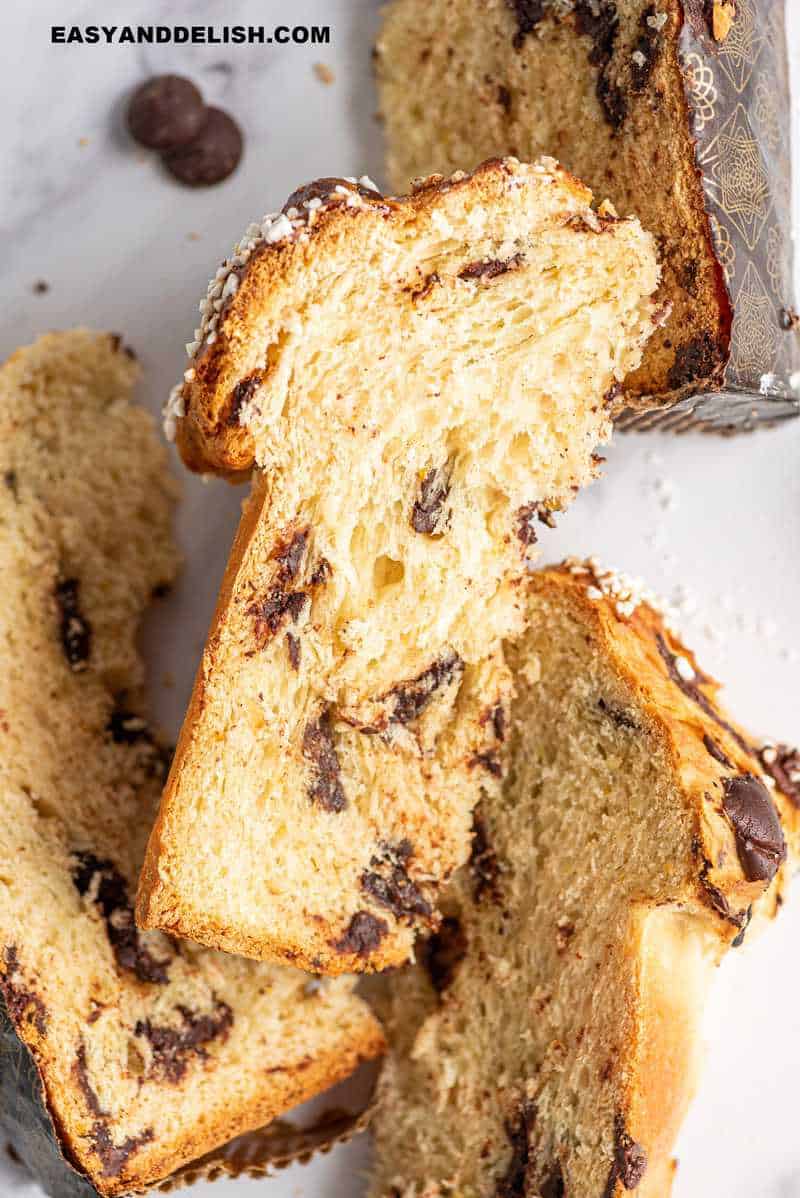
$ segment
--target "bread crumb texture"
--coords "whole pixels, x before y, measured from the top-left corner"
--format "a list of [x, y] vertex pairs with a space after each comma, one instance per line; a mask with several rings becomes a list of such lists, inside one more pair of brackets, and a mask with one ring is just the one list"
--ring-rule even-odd
[[454, 879], [442, 903], [446, 916], [437, 932], [418, 947], [417, 963], [396, 974], [381, 1002], [392, 1050], [381, 1084], [372, 1198], [516, 1198], [526, 1194], [568, 1198], [663, 1198], [671, 1189], [673, 1144], [696, 1084], [703, 1004], [714, 968], [725, 952], [778, 909], [798, 847], [798, 807], [769, 774], [781, 754], [767, 749], [767, 763], [718, 702], [718, 690], [652, 604], [625, 581], [587, 562], [535, 573], [529, 591], [530, 629], [507, 656], [516, 684], [503, 753], [505, 777], [501, 793], [484, 800], [475, 815], [471, 861]]
[[472, 809], [482, 792], [498, 789], [502, 725], [512, 689], [502, 644], [526, 622], [519, 596], [540, 532], [599, 469], [594, 449], [610, 435], [609, 396], [639, 358], [652, 327], [658, 271], [653, 241], [637, 222], [592, 209], [590, 193], [549, 158], [529, 166], [512, 159], [487, 162], [473, 174], [422, 180], [408, 198], [388, 199], [364, 185], [329, 178], [300, 189], [287, 201], [282, 239], [243, 246], [237, 284], [218, 318], [206, 315], [179, 398], [178, 444], [190, 465], [237, 476], [253, 468], [253, 481], [143, 873], [139, 911], [144, 924], [255, 957], [284, 959], [329, 973], [395, 965], [409, 956], [417, 929], [436, 926], [438, 887], [468, 855]]
[[[716, 65], [716, 49], [729, 32], [735, 6], [713, 0], [714, 41], [695, 43], [685, 62], [678, 49], [685, 19], [705, 27], [712, 14], [712, 2], [681, 4], [674, 0], [495, 0], [394, 0], [386, 5], [376, 53], [381, 109], [387, 136], [389, 177], [396, 186], [413, 174], [468, 168], [490, 153], [509, 152], [525, 159], [552, 152], [598, 193], [608, 196], [622, 215], [633, 212], [657, 238], [663, 271], [659, 298], [671, 314], [647, 345], [642, 366], [626, 381], [625, 400], [634, 406], [662, 405], [721, 383], [730, 343], [731, 307], [706, 208], [688, 98]], [[710, 118], [701, 116], [700, 131]]]
[[[226, 957], [134, 926], [132, 903], [145, 842], [171, 754], [147, 722], [143, 701], [143, 667], [135, 645], [140, 618], [152, 595], [161, 593], [176, 575], [177, 557], [169, 528], [176, 490], [150, 416], [130, 399], [138, 367], [117, 336], [78, 330], [48, 335], [12, 356], [0, 371], [0, 658], [0, 984], [9, 1064], [18, 1048], [10, 1027], [33, 1058], [46, 1110], [21, 1091], [4, 1105], [3, 1124], [19, 1155], [53, 1194], [72, 1193], [76, 1169], [104, 1196], [145, 1186], [241, 1132], [254, 1128], [336, 1079], [381, 1047], [378, 1028], [345, 980], [307, 999], [303, 974]], [[42, 1147], [55, 1129], [64, 1159]]]

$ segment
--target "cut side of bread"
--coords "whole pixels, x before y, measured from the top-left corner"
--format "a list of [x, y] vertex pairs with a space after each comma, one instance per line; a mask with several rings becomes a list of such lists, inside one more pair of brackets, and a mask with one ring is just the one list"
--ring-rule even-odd
[[147, 1185], [326, 1087], [381, 1050], [381, 1032], [345, 978], [313, 996], [300, 972], [234, 959], [134, 927], [132, 904], [145, 842], [168, 766], [169, 753], [152, 732], [143, 713], [143, 668], [135, 644], [140, 618], [150, 599], [172, 583], [178, 560], [169, 529], [176, 490], [150, 416], [130, 400], [138, 368], [116, 336], [79, 330], [49, 335], [15, 354], [0, 370], [0, 660], [0, 1030], [2, 1041], [0, 1122], [19, 1156], [52, 1195], [114, 1195]]
[[702, 1009], [713, 970], [729, 946], [741, 944], [753, 917], [775, 914], [787, 879], [787, 846], [796, 861], [798, 810], [769, 772], [789, 751], [769, 750], [767, 765], [718, 702], [718, 688], [634, 585], [592, 563], [575, 563], [534, 574], [529, 595], [530, 629], [507, 656], [517, 682], [505, 751], [503, 792], [485, 802], [476, 814], [472, 861], [455, 878], [443, 904], [447, 916], [436, 934], [418, 947], [418, 963], [392, 978], [385, 1019], [392, 1049], [380, 1087], [373, 1198], [622, 1198], [666, 1198], [674, 1169], [670, 1151], [695, 1087]]
[[256, 469], [143, 871], [137, 913], [143, 924], [254, 957], [287, 960], [328, 973], [392, 966], [408, 958], [417, 928], [436, 926], [438, 887], [468, 855], [472, 808], [483, 790], [495, 788], [510, 683], [501, 642], [524, 626], [519, 590], [540, 528], [596, 473], [595, 447], [610, 434], [609, 402], [652, 329], [658, 270], [652, 240], [636, 222], [590, 208], [591, 194], [550, 159], [531, 166], [509, 160], [486, 163], [472, 175], [426, 181], [405, 199], [387, 199], [362, 182], [330, 179], [299, 189], [280, 215], [254, 227], [213, 285], [187, 377], [167, 412], [189, 465], [235, 476]]
[[[757, 29], [768, 26], [780, 4], [739, 3], [741, 18], [730, 37], [731, 52], [710, 29], [712, 0], [460, 0], [395, 0], [387, 5], [376, 58], [389, 151], [388, 171], [393, 186], [413, 175], [469, 167], [489, 154], [510, 152], [526, 158], [545, 152], [555, 154], [592, 187], [610, 198], [621, 213], [634, 212], [659, 239], [663, 270], [660, 300], [671, 305], [671, 316], [649, 343], [641, 368], [628, 378], [620, 402], [650, 406], [721, 385], [730, 350], [733, 301], [725, 273], [733, 274], [735, 256], [752, 252], [771, 203], [770, 150], [760, 150], [756, 138], [773, 148], [779, 135], [774, 118], [767, 128], [758, 120], [758, 102], [743, 95], [736, 111], [718, 113], [715, 74], [745, 72]], [[703, 177], [719, 203], [716, 212], [731, 214], [730, 229], [713, 226]], [[757, 282], [765, 322], [773, 320], [770, 301]], [[774, 330], [764, 334], [777, 346], [780, 335], [775, 317]], [[740, 297], [743, 309], [750, 300], [747, 285]], [[777, 20], [769, 36], [779, 38]]]

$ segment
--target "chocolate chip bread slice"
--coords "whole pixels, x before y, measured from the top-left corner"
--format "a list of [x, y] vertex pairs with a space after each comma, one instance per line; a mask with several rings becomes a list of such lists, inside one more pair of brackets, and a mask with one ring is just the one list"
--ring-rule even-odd
[[381, 1048], [380, 1031], [345, 979], [310, 997], [305, 976], [287, 968], [260, 966], [135, 928], [132, 903], [145, 841], [170, 756], [143, 717], [143, 669], [134, 644], [141, 615], [152, 595], [171, 583], [177, 566], [169, 523], [175, 492], [150, 417], [129, 398], [138, 369], [116, 336], [75, 331], [50, 335], [16, 354], [0, 369], [0, 856], [0, 1123], [17, 1152], [50, 1194], [72, 1198], [126, 1193], [155, 1181], [325, 1087]]
[[[784, 315], [792, 306], [788, 117], [789, 107], [783, 0], [461, 0], [394, 0], [386, 5], [376, 60], [387, 139], [389, 178], [395, 186], [413, 175], [472, 166], [488, 155], [509, 152], [524, 158], [550, 152], [624, 213], [633, 212], [658, 236], [663, 270], [659, 299], [671, 305], [671, 315], [650, 341], [641, 368], [629, 376], [619, 400], [635, 406], [666, 405], [703, 390], [723, 391], [731, 424], [748, 416], [754, 400], [735, 404], [740, 391], [796, 398], [787, 380], [797, 368], [797, 342]], [[707, 405], [724, 424], [725, 404]]]
[[[441, 927], [418, 951], [419, 963], [393, 978], [387, 1022], [393, 1052], [385, 1070], [376, 1132], [378, 1157], [371, 1193], [376, 1198], [443, 1198], [447, 1195], [568, 1198], [665, 1198], [675, 1169], [670, 1152], [695, 1085], [700, 1018], [712, 971], [728, 947], [741, 944], [753, 913], [775, 914], [786, 879], [787, 841], [797, 856], [798, 793], [780, 789], [748, 739], [719, 704], [717, 687], [633, 584], [595, 566], [580, 563], [535, 574], [530, 595], [531, 629], [508, 654], [517, 685], [502, 756], [505, 777], [502, 795], [485, 802], [476, 815], [471, 861], [452, 882]], [[788, 755], [768, 750], [768, 768]]]
[[252, 230], [211, 288], [191, 367], [169, 410], [182, 453], [191, 466], [235, 475], [256, 468], [142, 876], [138, 912], [142, 923], [246, 955], [287, 960], [325, 972], [384, 967], [408, 958], [417, 928], [436, 925], [437, 886], [467, 857], [472, 809], [482, 789], [497, 786], [497, 754], [510, 684], [500, 642], [524, 625], [519, 589], [539, 528], [596, 472], [595, 446], [609, 434], [608, 402], [653, 327], [652, 293], [659, 277], [652, 242], [636, 222], [591, 209], [589, 192], [549, 159], [531, 166], [510, 160], [488, 162], [471, 176], [427, 180], [406, 198], [387, 199], [362, 183], [325, 179], [294, 193], [281, 215]]

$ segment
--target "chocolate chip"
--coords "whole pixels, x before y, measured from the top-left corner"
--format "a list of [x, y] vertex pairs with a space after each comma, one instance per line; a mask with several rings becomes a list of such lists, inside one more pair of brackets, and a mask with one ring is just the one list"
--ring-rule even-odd
[[507, 87], [501, 84], [497, 86], [497, 96], [498, 102], [508, 116], [510, 112], [512, 104], [512, 97], [511, 93]]
[[304, 608], [307, 598], [304, 591], [286, 591], [279, 585], [272, 588], [264, 599], [252, 603], [247, 609], [247, 613], [254, 619], [254, 635], [257, 648], [262, 649], [277, 633], [286, 616], [294, 622], [298, 619]]
[[504, 741], [506, 733], [506, 713], [502, 703], [497, 703], [492, 711], [491, 718], [496, 738], [500, 741]]
[[720, 747], [708, 734], [703, 734], [703, 743], [710, 756], [727, 768], [734, 768], [731, 762]]
[[127, 1137], [121, 1144], [115, 1144], [105, 1122], [98, 1121], [92, 1127], [91, 1136], [93, 1147], [103, 1166], [102, 1176], [107, 1177], [115, 1177], [119, 1175], [132, 1154], [141, 1147], [154, 1139], [153, 1128], [146, 1129], [136, 1137]]
[[171, 150], [185, 145], [196, 137], [206, 122], [207, 110], [200, 91], [189, 79], [177, 75], [167, 74], [150, 78], [134, 91], [129, 104], [127, 118], [129, 131], [135, 140], [148, 148], [160, 151]]
[[601, 697], [598, 701], [598, 707], [617, 727], [640, 731], [640, 725], [633, 715], [625, 709], [608, 701]]
[[413, 916], [430, 917], [433, 909], [415, 882], [409, 876], [407, 864], [412, 854], [412, 847], [409, 841], [405, 840], [395, 847], [386, 845], [381, 854], [372, 857], [369, 870], [362, 873], [360, 889], [378, 904], [391, 910], [398, 919], [405, 917], [411, 922]]
[[657, 8], [655, 4], [651, 4], [642, 13], [639, 21], [640, 33], [633, 51], [631, 69], [632, 83], [634, 92], [639, 93], [644, 91], [650, 79], [658, 53], [660, 42], [658, 27], [651, 24], [652, 19], [657, 16]]
[[236, 123], [226, 112], [211, 106], [207, 111], [207, 118], [195, 136], [177, 148], [165, 154], [163, 160], [170, 173], [181, 182], [190, 186], [205, 186], [219, 183], [231, 175], [241, 159], [243, 144], [242, 134]]
[[596, 93], [606, 119], [613, 129], [618, 130], [627, 118], [627, 104], [623, 91], [610, 79], [609, 70], [613, 56], [619, 25], [617, 7], [613, 0], [576, 0], [575, 9], [576, 27], [579, 33], [591, 39], [589, 62], [599, 68]]
[[507, 259], [490, 259], [474, 262], [461, 269], [458, 274], [458, 278], [464, 280], [476, 280], [493, 279], [520, 267], [524, 261], [524, 257], [520, 252]]
[[484, 769], [495, 777], [501, 778], [503, 774], [502, 766], [496, 754], [496, 753], [488, 751], [475, 754], [469, 759], [469, 768], [480, 767]]
[[508, 6], [514, 14], [517, 24], [517, 29], [512, 43], [515, 49], [519, 50], [524, 43], [526, 36], [533, 32], [538, 24], [543, 20], [545, 13], [544, 0], [507, 0]]
[[469, 866], [473, 879], [473, 893], [476, 904], [488, 897], [492, 902], [498, 902], [500, 898], [500, 869], [498, 860], [489, 840], [487, 825], [481, 814], [476, 811], [473, 820], [473, 832]]
[[411, 525], [415, 532], [427, 535], [433, 535], [441, 530], [441, 521], [444, 507], [450, 491], [450, 483], [447, 469], [434, 469], [428, 471], [421, 482], [418, 496], [414, 503], [411, 518]]
[[730, 944], [735, 948], [741, 947], [744, 942], [746, 933], [752, 918], [752, 905], [746, 910], [740, 931]]
[[308, 724], [305, 730], [303, 741], [303, 754], [313, 764], [315, 776], [308, 790], [309, 798], [330, 813], [337, 813], [342, 811], [349, 805], [340, 779], [340, 764], [335, 745], [332, 731], [330, 710], [326, 709], [316, 720]]
[[562, 1169], [560, 1163], [557, 1163], [541, 1185], [539, 1189], [540, 1198], [565, 1198], [566, 1192]]
[[168, 984], [170, 959], [156, 959], [145, 944], [135, 924], [132, 906], [129, 899], [127, 883], [113, 862], [105, 858], [98, 858], [92, 852], [82, 851], [74, 854], [74, 864], [72, 874], [74, 885], [81, 896], [88, 894], [96, 878], [97, 882], [93, 900], [105, 923], [108, 939], [119, 967], [133, 973], [139, 981], [160, 985]]
[[122, 707], [117, 707], [112, 712], [106, 728], [115, 743], [131, 744], [143, 740], [151, 740], [150, 730], [146, 722], [141, 716]]
[[377, 948], [388, 933], [389, 929], [386, 921], [377, 917], [366, 911], [359, 911], [352, 918], [342, 937], [333, 943], [333, 947], [341, 954], [354, 954], [362, 958], [367, 956]]
[[614, 1161], [612, 1167], [612, 1176], [620, 1181], [625, 1189], [632, 1190], [639, 1186], [647, 1170], [647, 1157], [643, 1148], [628, 1134], [621, 1116], [615, 1116], [614, 1138]]
[[658, 650], [667, 668], [669, 676], [676, 686], [704, 712], [716, 725], [727, 732], [745, 753], [750, 754], [754, 752], [753, 748], [744, 738], [739, 731], [721, 716], [700, 689], [699, 683], [709, 681], [704, 676], [700, 675], [688, 680], [682, 676], [676, 665], [677, 658], [670, 648], [661, 632], [656, 632], [655, 639]]
[[13, 470], [6, 470], [3, 475], [3, 482], [6, 487], [11, 493], [14, 499], [18, 499], [18, 478], [16, 472]]
[[528, 546], [535, 544], [538, 538], [535, 522], [539, 523], [551, 528], [556, 528], [555, 517], [552, 510], [539, 502], [532, 502], [519, 508], [517, 512], [516, 536], [523, 545]]
[[459, 965], [464, 959], [467, 951], [467, 939], [460, 920], [454, 916], [448, 916], [443, 919], [437, 931], [421, 944], [419, 949], [421, 961], [429, 976], [434, 989], [441, 995], [452, 983]]
[[786, 847], [778, 814], [771, 796], [762, 782], [751, 773], [723, 780], [723, 809], [733, 828], [740, 862], [748, 881], [771, 881], [786, 856]]
[[273, 552], [273, 557], [279, 564], [281, 575], [284, 579], [294, 580], [297, 576], [305, 556], [308, 540], [308, 529], [301, 529], [293, 534], [288, 541]]
[[47, 1011], [43, 1001], [25, 982], [21, 975], [21, 969], [18, 957], [18, 951], [15, 945], [9, 945], [4, 950], [5, 973], [0, 973], [0, 993], [3, 997], [9, 1017], [17, 1026], [26, 1021], [42, 1036], [46, 1035], [48, 1022]]
[[228, 426], [238, 425], [242, 407], [249, 401], [262, 384], [262, 375], [258, 372], [253, 372], [234, 387], [231, 394], [230, 406], [227, 419]]
[[800, 807], [800, 750], [784, 744], [774, 746], [767, 746], [761, 749], [759, 756], [762, 765], [765, 770], [774, 780], [781, 791], [795, 806]]
[[294, 670], [298, 672], [301, 658], [301, 640], [290, 632], [287, 632], [286, 637], [288, 651], [290, 663]]
[[86, 668], [91, 649], [91, 626], [81, 612], [79, 602], [79, 579], [69, 578], [56, 582], [55, 597], [60, 613], [60, 635], [64, 653], [71, 670], [78, 672]]
[[676, 348], [673, 364], [668, 373], [668, 383], [671, 388], [677, 390], [689, 384], [708, 382], [713, 378], [721, 362], [720, 353], [712, 335], [706, 331], [689, 341], [683, 343]]
[[384, 698], [392, 702], [392, 710], [389, 717], [391, 722], [405, 724], [411, 722], [422, 714], [434, 697], [437, 691], [463, 672], [463, 663], [455, 652], [450, 651], [414, 679], [398, 685], [390, 690]]
[[506, 1133], [511, 1145], [511, 1159], [505, 1174], [497, 1183], [495, 1191], [495, 1198], [523, 1198], [530, 1191], [527, 1185], [527, 1176], [531, 1153], [531, 1135], [536, 1117], [536, 1108], [530, 1100], [524, 1100], [520, 1104], [512, 1119], [506, 1123]]
[[148, 1040], [152, 1050], [152, 1073], [163, 1077], [174, 1084], [180, 1081], [186, 1073], [189, 1058], [193, 1056], [207, 1057], [205, 1046], [216, 1039], [226, 1040], [234, 1021], [233, 1011], [228, 1004], [215, 998], [215, 1006], [212, 1013], [200, 1015], [180, 1004], [177, 1009], [182, 1020], [178, 1026], [156, 1025], [149, 1020], [141, 1020], [135, 1025], [134, 1034]]
[[[379, 199], [384, 199], [381, 193], [360, 183], [352, 183], [344, 178], [336, 177], [324, 177], [313, 181], [295, 190], [288, 198], [281, 212], [286, 213], [293, 208], [299, 210], [311, 200], [320, 199], [324, 204], [334, 196], [340, 197], [343, 201], [347, 198], [345, 193], [352, 192], [366, 198]], [[344, 193], [336, 190], [343, 187]]]

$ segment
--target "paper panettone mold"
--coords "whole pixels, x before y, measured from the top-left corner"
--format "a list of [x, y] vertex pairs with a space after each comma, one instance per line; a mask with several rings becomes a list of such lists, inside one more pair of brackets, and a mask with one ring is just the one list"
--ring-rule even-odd
[[800, 413], [800, 333], [793, 294], [790, 195], [790, 105], [784, 0], [480, 0], [391, 0], [385, 6], [375, 60], [387, 146], [387, 172], [394, 187], [413, 175], [466, 168], [490, 154], [509, 153], [528, 160], [540, 153], [552, 154], [623, 215], [634, 213], [658, 239], [662, 267], [661, 316], [639, 369], [630, 373], [614, 399], [619, 428], [694, 427], [734, 431]]
[[785, 7], [782, 0], [736, 0], [735, 6], [727, 5], [726, 21], [715, 30], [715, 15], [721, 8], [701, 0], [684, 0], [685, 19], [679, 45], [698, 165], [716, 253], [732, 308], [730, 354], [721, 388], [688, 398], [666, 411], [624, 412], [618, 421], [619, 427], [643, 429], [661, 427], [677, 431], [697, 426], [717, 431], [736, 431], [800, 414], [800, 329], [794, 299], [791, 226], [790, 89], [786, 44]]

